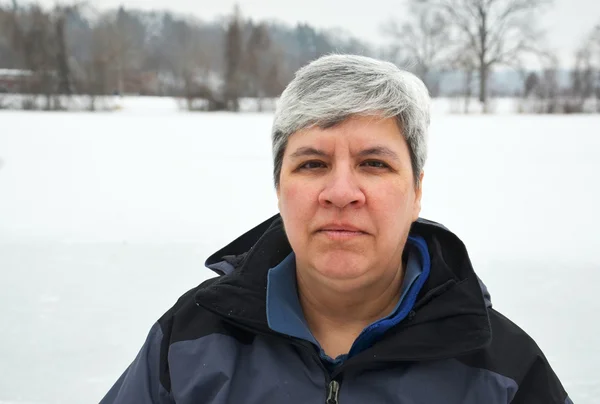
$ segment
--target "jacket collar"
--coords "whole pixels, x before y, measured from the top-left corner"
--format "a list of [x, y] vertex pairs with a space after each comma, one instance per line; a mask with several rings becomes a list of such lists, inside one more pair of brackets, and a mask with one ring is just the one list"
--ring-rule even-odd
[[[480, 281], [474, 272], [465, 247], [458, 237], [439, 224], [420, 218], [411, 228], [411, 233], [418, 234], [426, 240], [431, 257], [431, 272], [418, 297], [412, 313], [409, 318], [390, 330], [378, 343], [363, 353], [387, 361], [426, 360], [455, 357], [485, 347], [491, 340], [491, 332], [487, 309], [490, 304], [484, 297]], [[267, 273], [293, 251], [287, 240], [280, 215], [275, 215], [207, 258], [206, 265], [222, 276], [196, 291], [197, 304], [235, 324], [258, 333], [275, 334], [268, 326], [266, 314]], [[358, 355], [353, 360], [358, 361], [366, 355]]]

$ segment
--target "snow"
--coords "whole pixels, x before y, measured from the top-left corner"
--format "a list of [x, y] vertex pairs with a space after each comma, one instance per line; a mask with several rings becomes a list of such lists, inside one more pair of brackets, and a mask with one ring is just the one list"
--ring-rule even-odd
[[[187, 101], [183, 98], [179, 98], [148, 96], [100, 96], [92, 97], [85, 95], [60, 95], [52, 97], [52, 100], [56, 99], [61, 107], [53, 108], [73, 112], [89, 112], [92, 99], [94, 100], [95, 110], [104, 112], [123, 111], [129, 114], [140, 113], [146, 115], [153, 111], [162, 114], [180, 112], [187, 112]], [[0, 93], [0, 110], [24, 110], [23, 105], [33, 106], [40, 111], [46, 109], [47, 99], [42, 95], [34, 95], [7, 93]], [[260, 101], [260, 109], [257, 99], [249, 98], [240, 98], [239, 103], [240, 110], [244, 112], [251, 112], [274, 111], [277, 99], [271, 98], [265, 98]], [[205, 107], [206, 101], [202, 99], [193, 99], [193, 108]], [[464, 102], [460, 102], [460, 107], [462, 112]], [[512, 101], [504, 102], [513, 105]]]
[[[171, 99], [130, 98], [117, 113], [55, 113], [0, 111], [0, 317], [5, 325], [0, 337], [0, 403], [70, 404], [99, 401], [136, 354], [153, 322], [185, 292], [213, 274], [202, 266], [207, 255], [278, 210], [271, 179], [270, 129], [272, 114], [182, 113]], [[576, 404], [596, 402], [600, 396], [600, 348], [597, 341], [600, 304], [595, 295], [600, 276], [599, 204], [600, 200], [600, 116], [544, 116], [522, 115], [468, 116], [446, 114], [448, 104], [436, 104], [424, 185], [423, 216], [444, 223], [465, 241], [477, 271], [490, 290], [495, 307], [525, 329], [542, 348]]]

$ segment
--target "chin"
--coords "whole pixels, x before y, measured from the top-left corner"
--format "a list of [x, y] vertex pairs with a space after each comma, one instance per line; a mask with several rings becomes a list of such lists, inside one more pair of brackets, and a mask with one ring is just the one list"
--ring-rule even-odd
[[318, 256], [314, 262], [314, 268], [322, 275], [328, 278], [341, 280], [346, 279], [353, 279], [358, 278], [368, 272], [368, 266], [364, 256], [356, 253], [345, 251], [341, 251], [337, 252], [329, 252]]

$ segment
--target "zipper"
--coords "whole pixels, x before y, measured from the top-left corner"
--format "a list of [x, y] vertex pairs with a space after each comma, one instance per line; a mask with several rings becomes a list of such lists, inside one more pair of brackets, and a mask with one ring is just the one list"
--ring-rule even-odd
[[[326, 396], [326, 404], [339, 404], [339, 397], [341, 385], [340, 381], [334, 379], [336, 378], [341, 379], [341, 375], [349, 368], [358, 365], [353, 360], [349, 365], [348, 360], [342, 364], [331, 374], [326, 368], [322, 362], [320, 356], [313, 350], [310, 342], [295, 339], [285, 335], [272, 332], [268, 332], [251, 327], [232, 318], [223, 317], [220, 313], [211, 308], [195, 302], [196, 306], [201, 307], [216, 315], [224, 321], [236, 327], [254, 334], [279, 338], [285, 340], [291, 344], [308, 351], [310, 356], [322, 370], [324, 374], [327, 387]], [[410, 360], [400, 359], [386, 360], [386, 358], [379, 358], [376, 362], [370, 361], [361, 365], [364, 367], [378, 363], [384, 364], [390, 362], [420, 361], [446, 359], [456, 357], [457, 353], [452, 353], [447, 356], [443, 355], [439, 355], [435, 357], [410, 358]], [[460, 353], [461, 355], [477, 351], [480, 347]], [[358, 355], [359, 357], [364, 355]]]
[[[326, 404], [339, 404], [339, 397], [341, 385], [340, 381], [335, 380], [334, 378], [340, 379], [344, 371], [348, 368], [348, 364], [344, 363], [337, 368], [332, 374], [327, 370], [318, 354], [313, 350], [310, 342], [295, 339], [285, 335], [272, 332], [268, 332], [251, 327], [233, 318], [223, 317], [221, 314], [210, 307], [205, 306], [195, 301], [196, 306], [201, 307], [216, 315], [224, 321], [236, 327], [254, 334], [279, 338], [285, 340], [289, 343], [309, 352], [310, 357], [314, 360], [324, 373], [325, 379], [325, 384], [327, 385], [326, 398]], [[377, 362], [381, 363], [385, 363], [389, 362], [382, 358]], [[424, 358], [422, 359], [410, 359], [413, 360], [430, 360], [433, 358]], [[353, 362], [350, 366], [354, 366]], [[453, 353], [452, 357], [456, 356]]]
[[[326, 398], [326, 404], [339, 404], [340, 382], [332, 379], [330, 374], [323, 363], [319, 355], [315, 352], [311, 343], [306, 341], [294, 339], [291, 337], [275, 333], [269, 333], [254, 329], [234, 321], [234, 320], [220, 317], [225, 321], [234, 326], [256, 334], [284, 339], [291, 344], [308, 351], [311, 358], [314, 359], [323, 372], [325, 377], [325, 384], [327, 385]], [[335, 377], [340, 377], [339, 374]]]
[[326, 404], [339, 404], [339, 398], [340, 384], [337, 380], [332, 380], [328, 385], [327, 393]]

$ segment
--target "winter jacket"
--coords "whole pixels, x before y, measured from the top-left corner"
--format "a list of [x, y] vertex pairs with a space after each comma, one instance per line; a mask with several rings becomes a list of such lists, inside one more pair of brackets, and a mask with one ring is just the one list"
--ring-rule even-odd
[[279, 216], [274, 216], [243, 235], [210, 257], [205, 264], [219, 274], [183, 295], [154, 325], [137, 357], [103, 399], [100, 404], [229, 404], [309, 403], [344, 404], [383, 403], [421, 404], [567, 404], [572, 403], [541, 350], [526, 333], [492, 307], [487, 290], [474, 272], [465, 247], [459, 238], [441, 225], [420, 218], [411, 228], [411, 238], [426, 243], [427, 256], [421, 255], [422, 272], [404, 299], [394, 324], [371, 338], [370, 342], [335, 366], [325, 360], [317, 342], [273, 330], [269, 325], [267, 299], [269, 273], [292, 254]]

